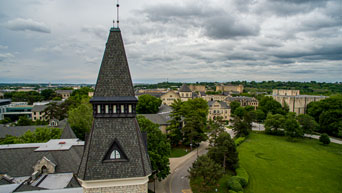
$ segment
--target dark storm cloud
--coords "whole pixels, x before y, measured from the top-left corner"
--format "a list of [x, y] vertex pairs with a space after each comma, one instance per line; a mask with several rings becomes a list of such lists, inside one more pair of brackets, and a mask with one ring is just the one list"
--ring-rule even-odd
[[43, 23], [35, 21], [31, 19], [27, 19], [17, 18], [18, 19], [11, 20], [7, 22], [6, 27], [11, 30], [16, 31], [31, 31], [43, 33], [51, 33], [51, 31], [47, 25]]

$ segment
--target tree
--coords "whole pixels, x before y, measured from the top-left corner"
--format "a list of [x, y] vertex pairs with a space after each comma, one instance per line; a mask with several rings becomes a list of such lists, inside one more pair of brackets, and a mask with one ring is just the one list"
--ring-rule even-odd
[[167, 129], [168, 131], [167, 136], [172, 146], [175, 146], [179, 144], [183, 138], [182, 127], [182, 111], [181, 111], [183, 103], [180, 99], [176, 99], [171, 105], [172, 109], [172, 111], [170, 115], [171, 118], [169, 127]]
[[240, 117], [235, 117], [233, 123], [233, 130], [236, 134], [237, 137], [244, 136], [245, 136], [249, 135], [249, 131], [251, 128], [247, 122], [242, 119], [238, 118]]
[[152, 122], [144, 117], [138, 114], [137, 118], [140, 128], [142, 131], [147, 133], [147, 139], [148, 153], [151, 161], [152, 169], [152, 170], [156, 172], [156, 176], [159, 181], [167, 177], [168, 174], [170, 174], [169, 162], [169, 158], [171, 151], [171, 146], [167, 139], [166, 135], [162, 133], [159, 129], [159, 125]]
[[225, 131], [223, 122], [223, 118], [220, 116], [219, 116], [215, 118], [217, 119], [211, 120], [210, 119], [209, 126], [210, 137], [209, 142], [212, 147], [218, 136]]
[[270, 111], [273, 114], [280, 114], [284, 115], [286, 114], [286, 110], [282, 108], [281, 104], [275, 100], [271, 97], [270, 96], [266, 96], [262, 98], [259, 103], [259, 109], [260, 109], [267, 115]]
[[214, 143], [214, 146], [210, 147], [207, 155], [217, 163], [222, 165], [225, 170], [227, 166], [229, 169], [234, 169], [237, 167], [238, 161], [238, 152], [237, 152], [235, 143], [231, 138], [229, 134], [225, 132], [222, 132], [218, 137]]
[[264, 120], [265, 120], [265, 114], [262, 110], [258, 109], [255, 111], [256, 119], [256, 120], [259, 124], [260, 123]]
[[0, 144], [9, 144], [28, 143], [40, 143], [49, 141], [51, 139], [56, 139], [60, 138], [62, 131], [61, 129], [57, 128], [41, 127], [43, 128], [36, 128], [36, 130], [34, 132], [28, 131], [23, 135], [20, 137], [12, 136], [8, 135], [3, 139], [0, 140]]
[[200, 189], [204, 192], [208, 192], [211, 188], [211, 186], [216, 185], [218, 181], [221, 177], [223, 174], [223, 170], [221, 166], [207, 156], [205, 155], [201, 155], [203, 156], [198, 157], [196, 161], [193, 163], [191, 168], [189, 169], [190, 179], [192, 181], [199, 179], [202, 183], [199, 183]]
[[152, 114], [157, 113], [162, 102], [161, 99], [155, 97], [151, 95], [145, 94], [140, 96], [139, 95], [138, 102], [136, 108], [137, 113], [142, 114]]
[[321, 134], [321, 135], [319, 139], [319, 141], [323, 143], [324, 145], [328, 145], [330, 143], [330, 139], [328, 135], [325, 133]]
[[76, 136], [80, 139], [85, 140], [85, 136], [90, 130], [92, 126], [93, 118], [93, 113], [92, 106], [87, 98], [84, 98], [79, 106], [75, 108], [70, 109], [68, 112], [68, 121]]
[[188, 145], [192, 144], [194, 145], [198, 145], [201, 141], [205, 141], [207, 139], [207, 135], [205, 133], [207, 124], [206, 124], [208, 112], [208, 106], [207, 101], [201, 98], [198, 98], [194, 99], [189, 99], [188, 101], [184, 102], [181, 108], [182, 117], [184, 117], [185, 126], [182, 129], [183, 137], [183, 144]]
[[67, 110], [63, 105], [59, 105], [55, 102], [51, 102], [53, 103], [49, 103], [46, 108], [45, 108], [43, 112], [44, 114], [44, 118], [48, 120], [55, 119], [62, 120], [67, 117]]
[[246, 112], [245, 108], [243, 107], [239, 107], [235, 109], [234, 114], [235, 115], [240, 118], [244, 118], [243, 117]]
[[300, 114], [302, 115], [298, 115], [297, 119], [302, 128], [304, 132], [304, 133], [311, 134], [312, 134], [313, 131], [318, 131], [319, 129], [319, 125], [315, 120], [314, 118], [309, 115], [305, 114]]
[[231, 109], [231, 113], [234, 114], [236, 108], [237, 109], [239, 106], [240, 108], [240, 103], [236, 101], [232, 101], [230, 104]]
[[54, 90], [50, 89], [46, 89], [41, 91], [41, 95], [43, 98], [43, 100], [51, 100], [57, 96], [56, 92]]
[[285, 118], [284, 116], [280, 114], [276, 114], [274, 115], [270, 113], [269, 113], [265, 121], [265, 130], [266, 134], [283, 135], [283, 132], [279, 130], [284, 122], [285, 122]]
[[18, 122], [15, 124], [18, 126], [28, 126], [33, 124], [31, 119], [30, 119], [26, 116], [20, 116]]
[[288, 136], [292, 141], [295, 138], [299, 138], [304, 136], [304, 134], [303, 130], [300, 126], [296, 119], [294, 118], [287, 118], [283, 124], [282, 126], [285, 131], [285, 135]]

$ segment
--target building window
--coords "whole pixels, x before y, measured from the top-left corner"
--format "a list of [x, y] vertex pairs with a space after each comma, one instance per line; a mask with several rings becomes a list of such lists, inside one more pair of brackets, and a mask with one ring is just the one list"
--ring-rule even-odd
[[107, 105], [105, 105], [105, 113], [108, 114], [109, 112], [109, 106]]
[[129, 113], [132, 113], [132, 105], [127, 106], [130, 108], [128, 109]]
[[113, 150], [110, 156], [110, 159], [120, 159], [121, 157], [121, 156], [118, 150], [114, 150], [114, 152]]
[[124, 113], [124, 105], [121, 105], [121, 113]]
[[97, 105], [97, 112], [98, 114], [101, 113], [101, 105]]
[[113, 105], [113, 113], [117, 113], [116, 105]]

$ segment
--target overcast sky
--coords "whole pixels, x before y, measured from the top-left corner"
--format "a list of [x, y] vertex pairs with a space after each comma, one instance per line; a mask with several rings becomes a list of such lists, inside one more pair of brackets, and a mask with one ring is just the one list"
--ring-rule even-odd
[[[120, 26], [124, 40], [128, 60], [134, 83], [148, 82], [173, 81], [195, 82], [200, 81], [265, 80], [322, 81], [331, 82], [342, 81], [342, 15], [341, 0], [183, 0], [120, 0]], [[101, 62], [108, 33], [116, 14], [115, 0], [0, 0], [0, 82], [61, 83], [95, 83]]]

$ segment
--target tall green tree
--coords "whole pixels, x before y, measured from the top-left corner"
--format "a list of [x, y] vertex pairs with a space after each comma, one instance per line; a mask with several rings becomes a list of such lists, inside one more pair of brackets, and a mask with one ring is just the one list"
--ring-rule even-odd
[[220, 178], [221, 178], [224, 172], [223, 171], [222, 166], [221, 166], [207, 156], [203, 155], [197, 158], [197, 159], [189, 170], [190, 176], [190, 180], [193, 181], [198, 180], [202, 182], [203, 183], [198, 183], [200, 191], [202, 192], [208, 192], [211, 190], [211, 186], [215, 186]]
[[181, 142], [183, 138], [182, 125], [182, 114], [183, 116], [182, 109], [183, 103], [180, 99], [176, 99], [171, 105], [172, 111], [170, 115], [171, 119], [169, 122], [170, 124], [168, 128], [167, 129], [168, 131], [167, 136], [172, 146], [176, 146]]
[[140, 115], [138, 115], [137, 118], [140, 128], [142, 131], [147, 133], [147, 139], [148, 153], [151, 161], [152, 169], [152, 170], [156, 172], [156, 176], [159, 181], [167, 177], [168, 174], [170, 174], [169, 159], [169, 158], [171, 151], [171, 146], [167, 139], [166, 135], [161, 132], [159, 128], [159, 125], [157, 124], [152, 123], [151, 121]]
[[264, 96], [260, 101], [259, 103], [259, 107], [258, 108], [262, 110], [266, 115], [269, 113], [276, 114], [280, 114], [284, 115], [288, 112], [283, 108], [282, 108], [281, 104], [272, 98], [273, 97], [268, 96]]
[[225, 132], [225, 129], [223, 121], [223, 117], [219, 116], [214, 119], [215, 120], [210, 120], [209, 123], [209, 127], [210, 137], [209, 142], [211, 146], [214, 146], [214, 143], [219, 135], [224, 132]]
[[85, 135], [90, 132], [91, 126], [92, 128], [93, 116], [93, 111], [92, 106], [89, 102], [89, 99], [85, 98], [84, 98], [79, 106], [75, 108], [70, 109], [68, 112], [68, 121], [76, 136], [80, 139], [85, 140]]
[[265, 121], [265, 131], [267, 134], [282, 135], [283, 133], [283, 132], [279, 130], [282, 126], [285, 121], [285, 117], [283, 115], [279, 114], [275, 114], [269, 113]]
[[319, 129], [319, 125], [315, 120], [314, 118], [307, 114], [300, 114], [302, 115], [298, 115], [297, 119], [302, 128], [304, 132], [304, 133], [311, 134], [312, 134], [313, 131], [318, 131]]
[[237, 152], [235, 143], [231, 138], [231, 137], [228, 133], [224, 132], [219, 135], [214, 143], [214, 146], [210, 147], [207, 155], [217, 163], [222, 165], [224, 169], [228, 168], [233, 169], [237, 168], [239, 159], [238, 156], [238, 152]]
[[139, 96], [138, 101], [136, 108], [137, 113], [142, 114], [152, 114], [157, 113], [162, 102], [161, 99], [158, 98], [148, 94], [144, 94], [144, 95]]
[[231, 113], [234, 114], [236, 109], [239, 107], [240, 107], [240, 103], [236, 101], [232, 101], [230, 104], [231, 109]]
[[41, 91], [41, 95], [43, 98], [43, 100], [51, 100], [57, 96], [57, 94], [54, 90], [50, 89], [46, 89]]
[[289, 137], [291, 139], [297, 138], [304, 137], [304, 133], [302, 128], [300, 126], [296, 119], [291, 117], [288, 117], [282, 125], [282, 126], [285, 131], [285, 135]]

